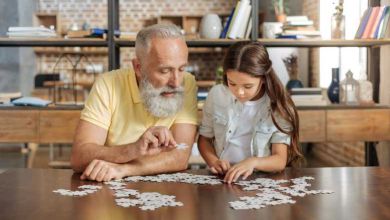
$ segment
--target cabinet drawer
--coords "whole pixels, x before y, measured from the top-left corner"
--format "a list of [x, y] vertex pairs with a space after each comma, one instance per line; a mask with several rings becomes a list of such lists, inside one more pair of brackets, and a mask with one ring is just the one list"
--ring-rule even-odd
[[328, 141], [334, 142], [347, 141], [381, 141], [390, 140], [390, 109], [369, 109], [353, 110], [350, 109], [346, 110], [328, 110], [327, 115], [327, 131]]
[[325, 110], [300, 110], [298, 111], [300, 126], [300, 142], [321, 142], [326, 141], [326, 114]]
[[0, 142], [38, 142], [39, 138], [38, 137], [38, 125], [39, 111], [9, 110], [1, 110], [0, 119]]
[[41, 111], [40, 120], [40, 143], [72, 143], [76, 128], [79, 121], [81, 111], [71, 111], [73, 110], [65, 111]]

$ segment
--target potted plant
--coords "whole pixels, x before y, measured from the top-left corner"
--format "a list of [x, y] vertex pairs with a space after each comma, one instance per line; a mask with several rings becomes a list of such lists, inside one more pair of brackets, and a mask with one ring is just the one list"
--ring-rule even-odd
[[282, 23], [286, 21], [286, 15], [288, 10], [287, 8], [284, 0], [273, 0], [272, 3], [273, 9], [275, 13], [276, 19], [278, 22], [282, 22]]

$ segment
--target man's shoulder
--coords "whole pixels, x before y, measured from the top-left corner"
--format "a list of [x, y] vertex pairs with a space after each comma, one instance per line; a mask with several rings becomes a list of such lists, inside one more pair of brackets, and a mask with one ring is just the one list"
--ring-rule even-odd
[[105, 81], [117, 80], [119, 79], [126, 78], [130, 75], [135, 73], [134, 72], [132, 69], [116, 69], [118, 70], [114, 70], [101, 74], [100, 78]]
[[194, 75], [190, 74], [192, 73], [185, 72], [184, 75], [184, 82], [186, 86], [188, 85], [192, 85], [197, 83], [196, 82]]

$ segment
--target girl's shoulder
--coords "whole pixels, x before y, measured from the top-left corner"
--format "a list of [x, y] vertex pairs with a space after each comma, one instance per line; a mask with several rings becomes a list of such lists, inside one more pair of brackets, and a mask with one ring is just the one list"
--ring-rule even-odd
[[228, 89], [225, 85], [221, 84], [216, 84], [218, 85], [214, 85], [211, 89], [210, 88], [209, 95], [216, 96], [221, 95], [225, 95], [229, 93], [229, 91]]
[[232, 95], [229, 90], [225, 85], [221, 84], [216, 84], [218, 85], [214, 85], [210, 90], [208, 94], [208, 98], [210, 99], [210, 98], [216, 101], [218, 100], [224, 102], [226, 102], [228, 98], [229, 101], [232, 97]]
[[209, 106], [214, 106], [214, 108], [227, 108], [233, 105], [231, 104], [234, 103], [234, 99], [233, 96], [229, 90], [226, 86], [222, 84], [218, 84], [218, 85], [213, 86], [208, 93], [206, 103], [208, 103]]

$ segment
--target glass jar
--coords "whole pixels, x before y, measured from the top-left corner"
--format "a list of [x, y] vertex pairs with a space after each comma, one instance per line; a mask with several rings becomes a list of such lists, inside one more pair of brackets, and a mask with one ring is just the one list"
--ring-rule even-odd
[[363, 80], [359, 80], [359, 102], [362, 104], [373, 104], [373, 87], [371, 82], [365, 79], [361, 79]]
[[353, 78], [353, 73], [349, 70], [346, 74], [346, 78], [340, 82], [340, 103], [348, 105], [357, 105], [359, 102], [359, 82]]
[[345, 16], [341, 14], [336, 14], [336, 13], [332, 15], [331, 26], [331, 38], [334, 39], [345, 39]]

